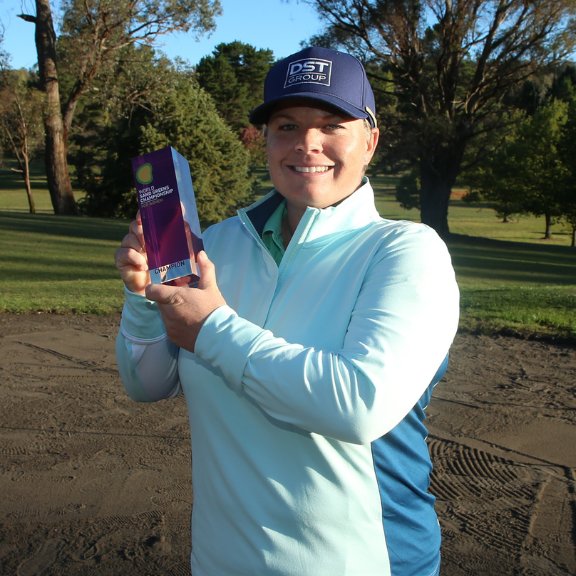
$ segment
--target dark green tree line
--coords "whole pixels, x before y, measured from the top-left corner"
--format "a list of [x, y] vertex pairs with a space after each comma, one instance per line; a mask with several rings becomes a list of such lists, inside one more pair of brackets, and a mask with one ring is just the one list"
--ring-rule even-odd
[[571, 246], [576, 249], [576, 156], [574, 153], [574, 142], [576, 142], [576, 81], [573, 81], [568, 107], [568, 119], [563, 129], [563, 134], [559, 146], [559, 151], [563, 162], [567, 172], [566, 184], [561, 191], [560, 196], [560, 200], [562, 207], [562, 218], [568, 223], [571, 228]]
[[551, 226], [562, 214], [561, 194], [566, 182], [567, 171], [560, 155], [560, 147], [567, 118], [567, 103], [555, 100], [540, 108], [532, 115], [520, 119], [509, 135], [477, 169], [471, 178], [473, 189], [481, 193], [481, 197], [493, 202], [498, 213], [507, 221], [512, 214], [530, 213], [536, 216], [543, 216], [545, 220], [544, 239], [551, 239]]

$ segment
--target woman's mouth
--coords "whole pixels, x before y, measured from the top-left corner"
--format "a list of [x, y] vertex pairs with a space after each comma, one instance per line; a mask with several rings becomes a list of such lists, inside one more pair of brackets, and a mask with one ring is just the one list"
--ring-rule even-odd
[[292, 170], [299, 173], [323, 173], [328, 171], [333, 167], [329, 166], [291, 166]]

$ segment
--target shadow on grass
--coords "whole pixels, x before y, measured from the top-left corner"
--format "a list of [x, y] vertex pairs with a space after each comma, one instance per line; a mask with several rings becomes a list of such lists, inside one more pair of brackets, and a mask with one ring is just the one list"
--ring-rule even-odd
[[447, 242], [456, 271], [461, 278], [473, 280], [537, 284], [576, 285], [576, 250], [569, 247], [553, 245], [545, 246], [533, 244], [504, 241], [452, 234]]
[[121, 220], [86, 218], [78, 216], [56, 216], [52, 214], [31, 214], [0, 211], [0, 227], [4, 230], [12, 230], [21, 232], [38, 233], [48, 235], [72, 237], [88, 239], [95, 239], [108, 240], [120, 242], [128, 229], [128, 223]]
[[[17, 190], [24, 189], [24, 181], [23, 176], [15, 159], [5, 158], [0, 164], [0, 181], [2, 190]], [[32, 188], [45, 190], [47, 189], [44, 163], [42, 159], [37, 158], [30, 161], [30, 175]]]
[[[109, 259], [104, 262], [100, 261], [88, 260], [82, 253], [72, 258], [69, 253], [63, 253], [62, 257], [52, 254], [48, 256], [39, 253], [35, 255], [27, 255], [25, 261], [27, 270], [34, 270], [34, 282], [84, 281], [113, 280], [119, 277], [115, 267], [113, 250], [109, 249]], [[3, 256], [2, 261], [7, 270], [18, 271], [22, 264], [22, 258], [18, 256]], [[22, 275], [26, 274], [22, 270]]]

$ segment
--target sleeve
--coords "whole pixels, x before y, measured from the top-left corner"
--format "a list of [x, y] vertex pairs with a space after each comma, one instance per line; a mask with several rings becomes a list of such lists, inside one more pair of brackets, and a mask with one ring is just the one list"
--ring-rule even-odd
[[418, 401], [447, 355], [457, 328], [459, 312], [459, 294], [451, 261], [446, 246], [432, 230], [424, 226], [416, 225], [381, 248], [370, 263], [350, 319], [343, 345], [339, 350], [323, 350], [288, 342], [238, 316], [226, 306], [215, 311], [204, 324], [196, 345], [196, 353], [221, 373], [229, 385], [246, 394], [273, 418], [311, 432], [354, 443], [368, 443], [383, 435], [399, 423]]
[[125, 290], [125, 299], [119, 331], [116, 341], [116, 356], [119, 373], [126, 392], [134, 400], [140, 402], [152, 402], [176, 396], [180, 390], [178, 371], [178, 348], [168, 340], [160, 314], [155, 304], [144, 297]]

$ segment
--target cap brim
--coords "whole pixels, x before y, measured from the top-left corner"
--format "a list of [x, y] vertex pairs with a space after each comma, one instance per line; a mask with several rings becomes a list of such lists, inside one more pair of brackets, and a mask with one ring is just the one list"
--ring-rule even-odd
[[270, 115], [278, 105], [294, 100], [309, 103], [313, 105], [322, 105], [328, 108], [333, 109], [351, 118], [364, 119], [369, 119], [370, 115], [354, 106], [334, 96], [321, 94], [315, 95], [311, 95], [309, 91], [304, 93], [293, 93], [263, 104], [255, 108], [249, 115], [249, 121], [256, 125], [267, 124]]

